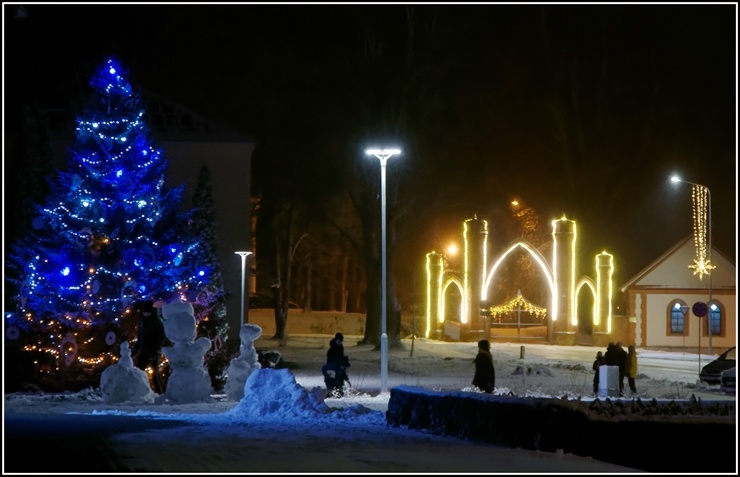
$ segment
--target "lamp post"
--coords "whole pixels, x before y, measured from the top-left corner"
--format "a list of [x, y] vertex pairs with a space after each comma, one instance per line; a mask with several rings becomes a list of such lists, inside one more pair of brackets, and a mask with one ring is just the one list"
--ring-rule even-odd
[[245, 311], [245, 280], [246, 260], [247, 256], [253, 252], [243, 251], [238, 251], [234, 253], [241, 256], [241, 321], [244, 325]]
[[[695, 269], [694, 274], [699, 273], [700, 280], [703, 273], [708, 275], [707, 325], [708, 339], [708, 352], [711, 356], [712, 350], [712, 327], [711, 314], [712, 306], [711, 302], [712, 298], [712, 275], [711, 270], [716, 267], [711, 263], [712, 249], [712, 227], [711, 194], [709, 188], [703, 185], [683, 180], [676, 176], [672, 176], [670, 180], [674, 183], [680, 182], [692, 185], [694, 188], [694, 201], [695, 205], [694, 218], [694, 230], [695, 240], [699, 247], [699, 241], [704, 242], [704, 233], [707, 233], [707, 250], [697, 256], [694, 265], [690, 267]], [[705, 229], [703, 210], [698, 210], [697, 201], [703, 202], [703, 193], [706, 193], [707, 199], [706, 211], [708, 216], [706, 230]], [[699, 355], [701, 351], [699, 347]]]
[[385, 184], [386, 180], [386, 163], [388, 158], [401, 153], [400, 149], [367, 149], [366, 154], [375, 156], [380, 160], [381, 172], [381, 263], [382, 267], [381, 280], [381, 384], [381, 393], [387, 392], [388, 365], [388, 339], [386, 327], [387, 317], [386, 303], [387, 299], [386, 286], [386, 188]]

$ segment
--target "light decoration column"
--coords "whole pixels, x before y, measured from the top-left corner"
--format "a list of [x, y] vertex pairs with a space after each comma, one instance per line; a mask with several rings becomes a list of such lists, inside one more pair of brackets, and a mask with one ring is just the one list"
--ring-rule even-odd
[[683, 180], [674, 175], [670, 180], [674, 183], [684, 183], [692, 185], [693, 227], [696, 256], [693, 263], [687, 267], [692, 269], [694, 275], [698, 275], [701, 281], [704, 275], [708, 275], [707, 329], [708, 335], [708, 354], [712, 354], [712, 325], [711, 321], [712, 297], [712, 269], [717, 268], [711, 262], [712, 242], [711, 194], [709, 188], [703, 185]]
[[386, 165], [388, 158], [401, 153], [401, 149], [367, 149], [366, 154], [375, 156], [379, 159], [381, 168], [381, 263], [382, 267], [381, 280], [381, 346], [381, 393], [387, 392], [388, 364], [387, 308], [386, 278]]
[[237, 251], [234, 253], [241, 256], [241, 317], [240, 319], [243, 325], [245, 322], [245, 283], [246, 261], [246, 257], [253, 252], [243, 251]]

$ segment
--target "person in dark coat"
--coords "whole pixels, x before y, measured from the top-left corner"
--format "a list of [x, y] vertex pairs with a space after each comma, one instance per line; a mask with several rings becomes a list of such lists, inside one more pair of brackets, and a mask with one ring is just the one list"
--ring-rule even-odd
[[619, 390], [620, 396], [624, 396], [624, 379], [627, 373], [628, 355], [627, 351], [625, 351], [620, 340], [616, 345], [617, 365], [619, 368]]
[[350, 366], [348, 358], [344, 353], [343, 342], [343, 334], [338, 332], [330, 342], [330, 346], [327, 352], [327, 362], [322, 368], [322, 373], [324, 377], [324, 381], [330, 396], [339, 398], [343, 396], [344, 381], [350, 382], [345, 369]]
[[599, 381], [599, 367], [605, 364], [605, 360], [603, 355], [601, 351], [598, 351], [595, 359], [593, 363], [592, 368], [594, 370], [593, 385], [593, 391], [595, 394], [598, 393]]
[[137, 339], [133, 349], [133, 355], [136, 365], [136, 367], [145, 371], [149, 368], [152, 368], [152, 382], [154, 390], [157, 394], [162, 394], [162, 387], [159, 372], [159, 363], [161, 350], [166, 338], [163, 321], [159, 315], [158, 311], [154, 306], [153, 301], [149, 300], [135, 304], [133, 311], [134, 315], [139, 317]]
[[608, 366], [618, 366], [618, 358], [617, 353], [616, 346], [614, 342], [609, 342], [607, 346], [606, 351], [604, 355], [604, 364]]
[[492, 393], [495, 386], [495, 371], [490, 350], [490, 342], [484, 339], [478, 342], [478, 353], [475, 359], [475, 371], [472, 384], [486, 393]]

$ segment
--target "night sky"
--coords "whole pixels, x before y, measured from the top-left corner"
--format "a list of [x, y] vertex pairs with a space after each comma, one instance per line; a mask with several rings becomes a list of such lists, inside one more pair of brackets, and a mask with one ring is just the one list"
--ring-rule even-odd
[[255, 139], [255, 182], [280, 155], [292, 157], [299, 169], [317, 174], [307, 178], [318, 184], [335, 177], [334, 163], [363, 160], [367, 137], [379, 137], [372, 125], [388, 108], [405, 111], [403, 124], [395, 129], [405, 153], [388, 164], [388, 179], [408, 202], [406, 225], [399, 240], [409, 256], [420, 262], [427, 251], [460, 235], [461, 221], [474, 215], [496, 217], [515, 197], [534, 208], [545, 224], [564, 215], [578, 222], [579, 243], [586, 258], [605, 250], [615, 256], [619, 286], [692, 232], [691, 187], [672, 185], [668, 179], [674, 173], [711, 189], [714, 244], [734, 262], [736, 255], [737, 182], [736, 115], [736, 3], [717, 5], [415, 5], [219, 5], [26, 5], [24, 18], [16, 18], [17, 5], [4, 4], [4, 125], [12, 130], [20, 101], [58, 107], [70, 106], [71, 96], [84, 89], [91, 73], [106, 55], [113, 54], [130, 70], [132, 82]]

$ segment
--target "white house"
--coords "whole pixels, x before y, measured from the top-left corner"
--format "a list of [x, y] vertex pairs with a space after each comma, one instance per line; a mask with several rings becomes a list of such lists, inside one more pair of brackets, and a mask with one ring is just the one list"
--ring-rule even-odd
[[[711, 261], [715, 268], [711, 272], [711, 278], [705, 274], [702, 278], [689, 267], [695, 261], [695, 246], [692, 235], [680, 242], [620, 287], [627, 299], [627, 315], [634, 328], [634, 343], [639, 347], [701, 348], [707, 351], [710, 335], [707, 325], [708, 315], [713, 325], [711, 336], [712, 354], [718, 354], [728, 348], [736, 345], [737, 328], [736, 265], [712, 246]], [[708, 313], [701, 318], [695, 314], [694, 307], [698, 302], [710, 305]]]

